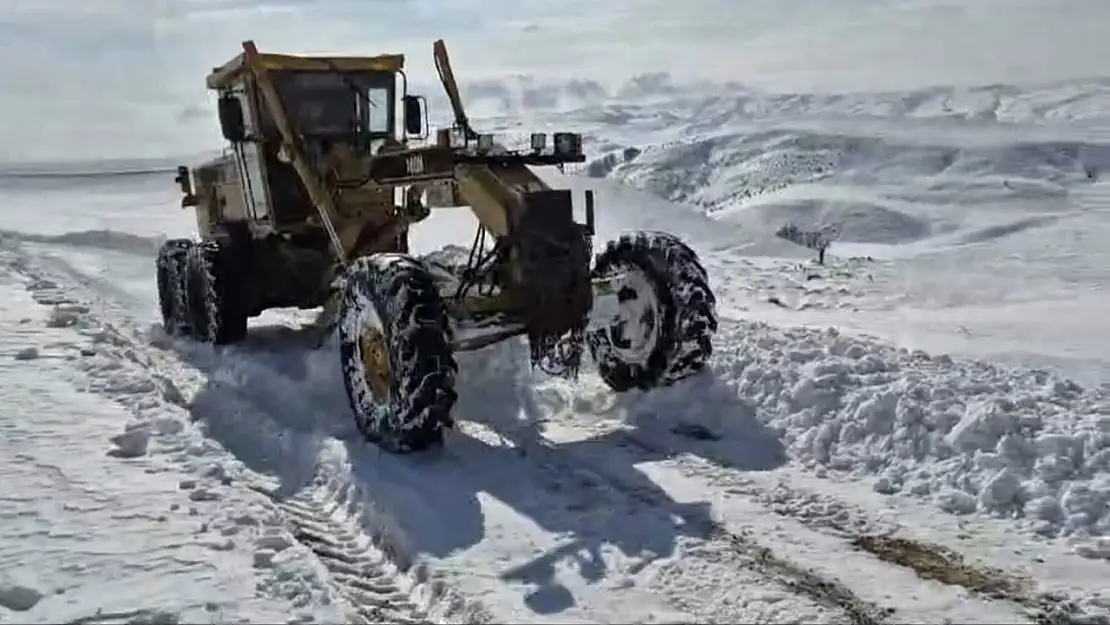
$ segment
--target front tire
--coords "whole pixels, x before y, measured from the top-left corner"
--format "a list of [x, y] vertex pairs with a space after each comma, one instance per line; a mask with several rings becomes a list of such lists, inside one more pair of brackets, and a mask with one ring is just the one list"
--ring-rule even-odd
[[338, 328], [343, 380], [357, 427], [367, 440], [390, 452], [403, 454], [442, 445], [444, 430], [454, 425], [450, 412], [456, 402], [455, 379], [457, 367], [451, 347], [451, 327], [434, 278], [425, 265], [405, 254], [383, 253], [357, 259], [344, 273]]
[[203, 241], [191, 247], [187, 256], [187, 295], [191, 324], [191, 336], [200, 342], [221, 345], [242, 341], [246, 336], [248, 315], [244, 305], [246, 284], [243, 267], [231, 245], [215, 241]]
[[187, 336], [192, 332], [186, 285], [188, 257], [195, 244], [191, 239], [172, 239], [164, 242], [159, 249], [155, 261], [158, 297], [163, 329], [168, 336]]
[[622, 392], [636, 388], [645, 390], [671, 384], [702, 371], [712, 353], [712, 337], [718, 326], [714, 296], [708, 283], [708, 277], [695, 252], [674, 235], [656, 232], [642, 232], [623, 236], [609, 245], [596, 259], [593, 278], [601, 278], [622, 274], [627, 276], [619, 293], [621, 320], [602, 327], [592, 327], [587, 334], [587, 342], [601, 378], [615, 391]]

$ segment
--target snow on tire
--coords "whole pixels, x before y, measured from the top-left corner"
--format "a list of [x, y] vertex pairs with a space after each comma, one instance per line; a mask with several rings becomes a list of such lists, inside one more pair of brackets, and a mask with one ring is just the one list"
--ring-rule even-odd
[[193, 241], [186, 239], [173, 239], [165, 241], [160, 247], [156, 257], [156, 278], [160, 309], [164, 331], [170, 336], [179, 336], [188, 335], [191, 331], [191, 326], [185, 280], [189, 253], [194, 245]]
[[[451, 347], [451, 332], [446, 311], [431, 273], [424, 264], [405, 254], [388, 253], [359, 258], [343, 274], [338, 333], [343, 378], [357, 427], [367, 440], [390, 452], [403, 453], [422, 450], [442, 443], [444, 429], [454, 425], [450, 414], [456, 400], [455, 379], [457, 367]], [[363, 352], [368, 335], [379, 337], [388, 372], [384, 382], [375, 380], [364, 364], [370, 355]], [[371, 389], [377, 383], [378, 393]]]
[[619, 293], [622, 321], [590, 330], [587, 335], [587, 342], [602, 379], [614, 390], [647, 389], [670, 384], [701, 371], [712, 354], [712, 336], [717, 328], [716, 301], [708, 283], [708, 277], [695, 252], [674, 235], [656, 232], [641, 232], [622, 236], [609, 244], [597, 258], [593, 274], [596, 279], [623, 273], [627, 277]]
[[241, 341], [247, 333], [247, 314], [242, 302], [244, 285], [240, 267], [234, 262], [233, 249], [229, 246], [216, 241], [203, 241], [189, 248], [187, 270], [187, 289], [192, 335], [197, 341], [220, 345]]

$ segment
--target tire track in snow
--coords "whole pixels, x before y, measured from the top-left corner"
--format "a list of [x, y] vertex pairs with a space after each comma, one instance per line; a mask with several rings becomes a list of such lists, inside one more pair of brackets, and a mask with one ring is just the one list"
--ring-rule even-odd
[[[885, 622], [882, 609], [856, 598], [849, 589], [832, 580], [821, 579], [757, 544], [753, 537], [731, 533], [713, 521], [688, 512], [649, 488], [635, 488], [588, 465], [570, 466], [555, 457], [542, 456], [531, 446], [491, 453], [495, 448], [484, 441], [493, 432], [469, 422], [462, 432], [454, 432], [438, 457], [420, 459], [418, 468], [426, 481], [439, 481], [446, 475], [460, 476], [458, 484], [479, 491], [487, 486], [480, 478], [467, 478], [484, 472], [499, 473], [526, 484], [534, 498], [541, 498], [543, 508], [575, 511], [605, 510], [611, 524], [628, 532], [633, 527], [651, 534], [654, 525], [674, 525], [673, 517], [681, 517], [685, 528], [672, 558], [653, 553], [629, 567], [630, 585], [641, 586], [639, 592], [666, 599], [683, 617], [677, 622], [737, 622], [723, 599], [740, 593], [765, 593], [775, 587], [788, 591], [768, 601], [772, 603], [800, 604], [807, 613], [806, 622], [878, 625]], [[358, 483], [336, 472], [313, 490], [314, 510], [341, 509], [368, 532], [368, 536], [403, 560], [413, 558], [421, 549], [420, 542], [407, 535], [403, 520], [395, 517], [374, 486]], [[532, 559], [504, 570], [485, 570], [482, 575], [497, 575], [504, 580], [529, 577], [524, 571], [553, 566], [561, 559], [572, 559], [597, 538], [570, 530], [569, 542], [561, 542]], [[499, 563], [518, 561], [537, 546], [511, 538]], [[772, 605], [758, 613], [765, 619], [782, 620]], [[594, 517], [589, 524], [594, 527], [607, 524], [602, 517]], [[451, 523], [451, 508], [446, 506], [444, 522]], [[797, 608], [784, 608], [796, 619]], [[366, 456], [379, 456], [379, 452], [367, 449]], [[615, 608], [620, 600], [606, 597], [603, 602], [613, 601]], [[384, 462], [397, 461], [396, 457], [385, 457]], [[499, 496], [496, 487], [487, 493]], [[496, 519], [487, 519], [487, 525], [497, 523]]]
[[326, 491], [301, 491], [288, 499], [260, 487], [257, 491], [270, 497], [282, 512], [293, 530], [293, 538], [315, 552], [329, 572], [334, 587], [350, 604], [357, 616], [355, 623], [487, 623], [495, 621], [480, 605], [468, 602], [422, 564], [414, 564], [378, 532], [369, 532], [361, 528], [358, 516], [345, 508], [340, 497]]
[[[595, 490], [603, 485], [610, 490], [607, 503], [613, 509], [624, 508], [629, 523], [643, 523], [648, 514], [664, 517], [678, 517], [683, 522], [687, 536], [691, 541], [682, 557], [682, 565], [694, 573], [687, 576], [697, 577], [696, 584], [704, 585], [712, 571], [719, 593], [734, 584], [755, 583], [776, 585], [816, 605], [833, 611], [831, 622], [848, 622], [859, 625], [878, 625], [884, 622], [885, 610], [862, 600], [836, 581], [823, 579], [776, 555], [774, 551], [759, 544], [754, 536], [734, 534], [713, 519], [688, 511], [656, 489], [635, 487], [587, 462], [572, 465], [557, 457], [560, 453], [546, 441], [539, 440], [520, 446], [521, 452], [528, 461], [543, 466], [550, 475], [575, 475], [592, 483]], [[685, 586], [669, 586], [650, 588], [654, 592], [663, 592], [678, 607], [696, 612], [704, 606], [689, 605], [682, 595]], [[646, 509], [639, 509], [619, 500], [625, 498], [642, 505]], [[747, 579], [741, 574], [744, 569], [756, 574], [756, 579]], [[548, 484], [548, 491], [560, 490], [560, 485]]]
[[[172, 351], [208, 375], [199, 375], [201, 390], [219, 390], [206, 401], [222, 403], [228, 421], [247, 416], [252, 411], [272, 421], [275, 404], [292, 411], [316, 412], [309, 404], [320, 397], [299, 382], [258, 362], [253, 362], [237, 347], [218, 349], [153, 336], [156, 345], [142, 345], [141, 337], [145, 332], [131, 326], [133, 320], [117, 319], [115, 325], [104, 324], [89, 307], [75, 303], [74, 295], [91, 289], [94, 301], [107, 296], [109, 306], [117, 300], [89, 280], [75, 281], [68, 272], [42, 272], [40, 267], [23, 268], [37, 276], [47, 305], [60, 302], [65, 310], [65, 323], [83, 327], [108, 348], [106, 352], [147, 369], [150, 385], [119, 378], [114, 365], [87, 372], [98, 381], [93, 389], [113, 395], [119, 390], [130, 397], [129, 401], [142, 402], [141, 394], [163, 395], [165, 388], [163, 374], [170, 369], [166, 357]], [[411, 622], [449, 620], [428, 618], [444, 612], [427, 606], [443, 594], [442, 585], [432, 581], [434, 592], [420, 591], [420, 581], [397, 579], [383, 585], [382, 573], [389, 570], [400, 572], [415, 568], [414, 576], [423, 577], [428, 569], [411, 565], [411, 560], [389, 535], [365, 526], [389, 525], [388, 511], [374, 510], [373, 501], [349, 502], [365, 509], [343, 513], [335, 498], [338, 486], [326, 480], [324, 484], [307, 485], [287, 501], [261, 488], [257, 491], [270, 495], [288, 521], [292, 535], [312, 550], [327, 569], [334, 589], [352, 606], [358, 620]], [[298, 434], [287, 424], [255, 433], [254, 442], [268, 448], [260, 453], [276, 452], [281, 459], [283, 439]], [[233, 370], [213, 377], [214, 371], [230, 363], [233, 369], [254, 369], [246, 378], [269, 377], [269, 384], [255, 392], [236, 384], [237, 372]], [[358, 580], [367, 575], [377, 580], [376, 589], [391, 595], [387, 598], [397, 601], [399, 589], [408, 588], [421, 597], [402, 598], [396, 608], [383, 607], [383, 595], [367, 593]], [[459, 600], [452, 597], [448, 608], [462, 609], [461, 622], [484, 622], [491, 619], [471, 603], [459, 608]], [[335, 420], [319, 414], [309, 414], [306, 422]], [[244, 427], [258, 426], [258, 419], [245, 418]], [[264, 548], [258, 556], [263, 560], [274, 555]], [[215, 438], [224, 445], [235, 435]], [[185, 398], [179, 398], [179, 406], [190, 407]], [[361, 569], [361, 575], [351, 575], [351, 568]], [[269, 401], [256, 404], [265, 395]], [[378, 560], [384, 554], [389, 563]], [[113, 309], [112, 319], [120, 315]], [[341, 437], [341, 432], [329, 433]]]
[[[390, 570], [396, 571], [409, 567], [390, 562], [388, 545], [384, 551], [372, 546], [374, 542], [382, 543], [382, 534], [367, 534], [354, 527], [350, 518], [345, 521], [334, 520], [340, 507], [337, 500], [319, 492], [304, 491], [289, 499], [273, 498], [290, 521], [295, 537], [316, 552], [331, 573], [336, 588], [348, 601], [362, 618], [369, 620], [394, 619], [402, 622], [419, 621], [428, 611], [416, 608], [418, 602], [404, 598], [401, 587], [417, 585], [385, 580]], [[711, 523], [698, 531], [707, 531], [704, 544], [691, 549], [686, 557], [702, 559], [700, 586], [715, 576], [721, 593], [736, 580], [734, 570], [748, 568], [821, 606], [846, 613], [851, 622], [869, 625], [883, 622], [872, 616], [877, 610], [854, 597], [849, 590], [833, 582], [822, 580], [776, 557], [771, 550], [758, 548], [745, 537], [730, 534]], [[666, 501], [629, 490], [610, 480], [613, 493], [644, 504], [656, 512], [668, 513]], [[97, 288], [96, 281], [73, 270], [62, 271], [67, 281], [75, 282], [82, 288], [106, 296], [110, 303], [120, 297], [109, 288]], [[682, 607], [696, 611], [702, 606], [689, 604], [677, 589], [670, 594]], [[355, 571], [376, 580], [376, 584], [361, 586], [354, 581], [360, 578]], [[548, 485], [548, 491], [554, 493], [566, 487], [565, 483]], [[627, 515], [628, 522], [637, 522], [640, 512], [634, 511]], [[251, 397], [238, 397], [248, 405], [240, 404], [240, 409], [250, 409]], [[606, 482], [604, 474], [594, 472], [595, 482]], [[209, 349], [185, 349], [195, 356]], [[563, 467], [557, 472], [573, 474], [574, 468]], [[363, 518], [362, 522], [381, 523], [381, 519]], [[465, 463], [481, 460], [456, 458]], [[400, 604], [388, 608], [390, 601]], [[284, 377], [274, 370], [275, 378]], [[699, 522], [687, 516], [688, 521]]]
[[[902, 535], [902, 528], [876, 520], [860, 508], [831, 496], [825, 496], [779, 483], [773, 492], [757, 488], [748, 491], [776, 515], [797, 520], [815, 531], [838, 537], [857, 550], [868, 553], [885, 562], [911, 570], [920, 578], [964, 589], [983, 600], [1011, 603], [1033, 623], [1060, 625], [1099, 622], [1090, 620], [1067, 593], [1039, 589], [1037, 583], [1023, 574], [971, 561], [954, 548], [913, 536]], [[810, 506], [798, 506], [798, 502], [810, 502]]]
[[[558, 449], [540, 458], [531, 447], [522, 455], [489, 442], [504, 443], [504, 439], [479, 424], [467, 423], [462, 432], [454, 432], [439, 456], [417, 458], [392, 456], [373, 449], [353, 432], [353, 426], [331, 433], [341, 438], [355, 438], [356, 451], [347, 460], [375, 472], [394, 473], [393, 465], [405, 465], [424, 482], [444, 481], [440, 489], [481, 492], [512, 500], [487, 480], [490, 473], [512, 476], [527, 484], [532, 496], [545, 499], [541, 507], [550, 510], [608, 509], [618, 520], [615, 526], [674, 525], [670, 518], [676, 514], [687, 523], [684, 548], [674, 567], [679, 572], [648, 583], [650, 592], [665, 597], [675, 608], [698, 619], [737, 620], [719, 616], [722, 608], [712, 604], [715, 598], [735, 593], [737, 587], [780, 587], [800, 598], [819, 622], [848, 622], [869, 625], [883, 624], [883, 610], [864, 602], [833, 580], [821, 579], [756, 544], [752, 537], [732, 534], [708, 520], [683, 511], [651, 489], [631, 487], [587, 465], [569, 466], [558, 458]], [[339, 589], [365, 618], [376, 619], [377, 600], [350, 586], [351, 561], [374, 559], [386, 554], [395, 567], [417, 578], [406, 585], [426, 584], [430, 588], [444, 588], [443, 579], [422, 583], [428, 567], [416, 562], [423, 547], [420, 540], [406, 535], [405, 523], [390, 506], [390, 494], [374, 490], [389, 478], [368, 485], [352, 475], [355, 469], [317, 466], [315, 480], [286, 498], [267, 491], [295, 526], [312, 528], [294, 534], [317, 553], [333, 575]], [[271, 405], [310, 411], [317, 398], [301, 383], [289, 389], [292, 379], [260, 362], [225, 358], [223, 366], [239, 369], [242, 377], [233, 373], [218, 375], [223, 392], [211, 401], [234, 401], [268, 414]], [[569, 543], [558, 546], [529, 564], [549, 564], [576, 551], [583, 541], [578, 535]], [[484, 610], [463, 606], [448, 594], [449, 612], [465, 615], [466, 622], [483, 622], [494, 619]], [[529, 545], [514, 543], [506, 546], [506, 555], [520, 560], [519, 550]], [[709, 604], [689, 598], [691, 588], [709, 599]], [[446, 503], [441, 512], [445, 523], [451, 523], [451, 505]], [[307, 415], [307, 421], [327, 422], [327, 415]], [[350, 551], [357, 544], [372, 550], [374, 555]], [[208, 348], [179, 347], [180, 350], [208, 352]], [[427, 611], [409, 612], [408, 618], [421, 618]], [[418, 495], [436, 492], [414, 485]], [[406, 489], [409, 484], [386, 485], [387, 489]], [[341, 401], [332, 406], [343, 416], [344, 407]], [[237, 352], [236, 348], [222, 350], [225, 355]], [[633, 569], [650, 565], [649, 559]], [[500, 577], [513, 578], [512, 570]], [[218, 366], [210, 361], [203, 368]], [[443, 590], [431, 590], [433, 597]]]
[[[56, 259], [33, 257], [17, 246], [4, 246], [11, 254], [11, 268], [32, 280], [28, 287], [37, 303], [54, 308], [50, 323], [74, 327], [92, 339], [99, 348], [84, 348], [72, 358], [79, 376], [83, 370], [92, 383], [90, 390], [110, 396], [135, 411], [164, 400], [188, 410], [193, 407], [174, 385], [172, 371], [182, 370], [167, 358], [169, 351], [185, 358], [198, 370], [190, 382], [201, 391], [212, 391], [212, 372], [229, 361], [249, 368], [253, 363], [242, 361], [242, 349], [218, 349], [156, 336], [153, 345], [143, 345], [144, 332], [133, 319], [126, 318], [120, 293]], [[290, 536], [314, 553], [328, 573], [327, 581], [350, 608], [350, 623], [483, 623], [491, 620], [478, 603], [468, 602], [430, 574], [425, 566], [413, 566], [400, 554], [381, 544], [380, 537], [360, 530], [355, 516], [345, 514], [336, 500], [323, 499], [309, 486], [288, 498], [277, 497], [267, 489], [248, 484], [251, 489], [268, 497], [283, 515]], [[226, 378], [216, 380], [216, 390], [227, 391], [209, 400], [227, 400], [227, 421], [256, 409], [249, 396], [237, 396], [235, 386]], [[275, 555], [287, 547], [284, 537], [259, 536], [253, 556], [256, 568], [269, 568]], [[278, 371], [267, 369], [271, 390], [285, 388], [286, 405], [310, 407], [312, 395], [297, 397], [296, 382]], [[157, 437], [159, 428], [169, 428], [168, 422], [124, 431], [140, 439], [144, 454], [148, 436]], [[263, 431], [253, 439], [258, 443], [274, 431]], [[135, 365], [145, 372], [141, 380], [134, 376]], [[104, 323], [101, 314], [112, 317], [115, 323]], [[82, 304], [79, 300], [88, 300], [96, 305]]]
[[[348, 468], [330, 476], [317, 474], [313, 484], [304, 486], [287, 499], [267, 491], [296, 528], [313, 528], [294, 532], [295, 537], [318, 554], [332, 574], [336, 587], [364, 618], [381, 618], [380, 598], [351, 585], [351, 562], [367, 563], [385, 555], [395, 568], [417, 578], [390, 586], [393, 590], [430, 583], [434, 602], [444, 591], [443, 581], [424, 582], [427, 566], [413, 562], [422, 545], [405, 537], [403, 522], [391, 517], [390, 507], [377, 500], [372, 488], [347, 482]], [[690, 527], [678, 577], [651, 584], [650, 591], [667, 597], [674, 606], [701, 619], [719, 614], [719, 608], [690, 600], [686, 591], [692, 586], [709, 597], [726, 595], [737, 586], [778, 586], [827, 612], [821, 622], [848, 622], [864, 625], [879, 625], [888, 611], [857, 598], [850, 589], [834, 580], [823, 579], [755, 543], [753, 537], [730, 533], [718, 524], [684, 512], [676, 512]], [[549, 456], [542, 464], [510, 452], [510, 465], [492, 469], [508, 475], [522, 476], [551, 502], [546, 507], [571, 509], [585, 507], [618, 510], [627, 524], [643, 524], [648, 513], [661, 523], [676, 514], [674, 502], [661, 498], [658, 491], [630, 488], [600, 471], [571, 466]], [[222, 391], [218, 400], [232, 400], [280, 421], [275, 407], [313, 412], [320, 395], [237, 347], [221, 349], [221, 359], [209, 347], [178, 344], [177, 350], [209, 372], [221, 366], [241, 370], [216, 376]], [[464, 433], [465, 438], [453, 437], [437, 462], [454, 475], [482, 474], [489, 447]], [[356, 437], [352, 426], [335, 429], [335, 415], [309, 414], [304, 421], [331, 425], [330, 434], [339, 438]], [[494, 618], [482, 609], [461, 605], [455, 597], [450, 612], [465, 615], [465, 622], [485, 622]], [[379, 453], [359, 438], [354, 444], [366, 447], [364, 456], [377, 456], [379, 462], [405, 463], [413, 460]], [[584, 503], [576, 493], [596, 489], [604, 484], [609, 492], [603, 501]], [[387, 614], [385, 618], [423, 619], [427, 609]], [[481, 492], [485, 485], [464, 480], [460, 488]], [[341, 400], [333, 405], [341, 417], [347, 414]], [[572, 549], [565, 547], [547, 556], [567, 555]], [[410, 598], [404, 605], [427, 604]], [[367, 575], [379, 575], [371, 566]]]
[[[387, 515], [364, 514], [360, 501], [351, 501], [331, 476], [321, 474], [320, 445], [312, 446], [313, 457], [306, 457], [301, 449], [314, 438], [316, 443], [352, 436], [353, 427], [336, 427], [327, 402], [317, 409], [321, 395], [251, 352], [250, 347], [236, 346], [217, 348], [176, 340], [168, 347], [209, 375], [209, 383], [193, 401], [194, 416], [208, 424], [209, 434], [219, 442], [260, 447], [250, 452], [240, 448], [232, 452], [253, 468], [281, 475], [282, 484], [278, 489], [255, 485], [251, 488], [269, 498], [280, 512], [293, 538], [315, 554], [327, 572], [328, 583], [351, 607], [353, 623], [490, 623], [494, 618], [478, 603], [465, 598], [425, 564], [414, 560], [384, 528], [388, 525]], [[289, 461], [301, 467], [280, 467]], [[260, 467], [257, 463], [268, 456], [269, 462]], [[253, 388], [260, 377], [267, 383]], [[278, 412], [294, 416], [295, 423]]]
[[[356, 439], [352, 445], [364, 447], [349, 461], [369, 466], [369, 470], [390, 471], [385, 464], [419, 464], [413, 470], [425, 481], [438, 481], [447, 475], [456, 476], [459, 490], [481, 491], [487, 487], [479, 478], [469, 479], [465, 476], [492, 472], [513, 476], [526, 483], [535, 496], [542, 496], [547, 509], [611, 509], [625, 524], [645, 524], [649, 515], [657, 524], [672, 511], [655, 498], [644, 496], [598, 473], [553, 462], [537, 463], [514, 452], [488, 455], [492, 448], [472, 436], [455, 434], [437, 459], [389, 456]], [[386, 554], [397, 568], [412, 571], [417, 580], [426, 576], [426, 565], [414, 562], [422, 548], [421, 542], [405, 535], [404, 521], [395, 517], [384, 494], [351, 476], [352, 469], [325, 471], [320, 465], [313, 484], [303, 487], [287, 499], [265, 490], [296, 526], [312, 528], [294, 535], [317, 553], [337, 577], [341, 594], [350, 595], [349, 562], [361, 555], [350, 552], [353, 544], [373, 545], [373, 553]], [[678, 576], [653, 584], [650, 591], [663, 594], [680, 610], [702, 617], [719, 613], [717, 608], [689, 599], [687, 591], [691, 587], [710, 597], [726, 595], [733, 586], [766, 585], [771, 573], [790, 572], [789, 564], [779, 562], [768, 551], [741, 555], [731, 542], [738, 538], [721, 534], [702, 538], [701, 533], [715, 528], [695, 528], [676, 568], [682, 569]], [[855, 623], [881, 623], [867, 616], [868, 606], [854, 604], [843, 589], [803, 577], [796, 587], [813, 591], [795, 593], [812, 603], [839, 613], [846, 605]], [[457, 605], [458, 599], [446, 598], [455, 604], [447, 611], [466, 615], [466, 622], [486, 622], [494, 619], [484, 610]], [[544, 555], [539, 560], [568, 556], [580, 543], [576, 540]], [[356, 595], [352, 601], [365, 616], [374, 614], [375, 605]], [[507, 545], [509, 555], [520, 557], [516, 552], [526, 544]], [[445, 524], [452, 522], [450, 504], [442, 510]], [[834, 613], [819, 622], [843, 622]], [[248, 402], [257, 394], [252, 391], [239, 399]], [[430, 588], [444, 588], [442, 581], [431, 581]], [[277, 380], [284, 377], [275, 371], [268, 373]], [[597, 497], [583, 493], [609, 491]], [[456, 483], [446, 483], [442, 488], [455, 489]], [[758, 575], [737, 574], [746, 569]], [[409, 616], [419, 618], [420, 612]]]
[[1086, 623], [1073, 601], [1061, 593], [1038, 591], [1034, 582], [1025, 576], [989, 566], [970, 562], [953, 549], [919, 538], [896, 535], [899, 529], [888, 522], [877, 520], [858, 507], [833, 497], [791, 487], [781, 481], [768, 488], [742, 475], [742, 471], [714, 461], [714, 454], [706, 448], [698, 455], [696, 440], [677, 445], [666, 442], [688, 437], [690, 433], [669, 432], [648, 434], [622, 425], [611, 424], [619, 433], [616, 438], [641, 457], [641, 461], [660, 463], [706, 484], [703, 490], [711, 489], [730, 497], [739, 497], [755, 503], [771, 515], [797, 522], [806, 529], [840, 539], [846, 551], [853, 550], [870, 555], [884, 563], [910, 571], [924, 583], [935, 582], [965, 591], [985, 602], [1008, 602], [1031, 623], [1056, 625]]
[[[412, 563], [402, 564], [389, 559], [402, 557], [377, 535], [359, 530], [357, 524], [376, 521], [342, 510], [338, 499], [318, 491], [306, 491], [286, 500], [276, 499], [289, 521], [295, 537], [313, 550], [329, 570], [337, 589], [366, 621], [393, 620], [400, 622], [417, 622], [429, 615], [428, 593], [425, 568], [416, 566], [416, 580], [389, 579], [390, 571], [413, 569]], [[583, 467], [612, 490], [609, 504], [622, 497], [638, 501], [658, 513], [677, 515], [696, 528], [703, 543], [687, 557], [718, 560], [715, 564], [735, 569], [746, 568], [800, 596], [844, 615], [836, 620], [871, 625], [886, 622], [896, 611], [860, 597], [847, 584], [803, 566], [760, 543], [755, 532], [731, 529], [719, 520], [693, 517], [658, 490], [630, 488], [605, 468], [588, 459], [568, 467], [566, 457], [547, 440], [539, 439], [526, 442], [522, 448], [531, 461], [557, 468], [556, 473], [582, 473]], [[626, 448], [639, 448], [640, 456], [635, 462], [652, 462], [664, 451], [641, 437], [626, 436], [613, 444]], [[890, 541], [856, 540], [856, 547], [871, 545], [896, 565], [912, 567], [918, 560], [899, 558]], [[695, 609], [699, 606], [682, 605], [681, 592], [670, 592], [670, 597], [678, 606]], [[432, 604], [444, 591], [441, 583], [430, 594]], [[944, 582], [945, 568], [934, 560], [932, 566]], [[267, 373], [276, 380], [289, 380], [278, 371]], [[466, 622], [478, 622], [484, 619], [474, 611]], [[553, 494], [563, 486], [549, 483], [546, 489]], [[725, 546], [734, 555], [722, 561]], [[466, 464], [475, 458], [455, 458]], [[637, 512], [628, 513], [629, 520], [637, 518]], [[403, 588], [422, 596], [406, 595]], [[735, 489], [726, 482], [720, 487]], [[770, 507], [769, 512], [783, 513]], [[365, 576], [375, 581], [364, 582]]]
[[[720, 521], [709, 517], [698, 518], [685, 511], [681, 505], [667, 498], [663, 491], [632, 488], [623, 485], [620, 477], [615, 476], [597, 462], [576, 454], [573, 466], [560, 457], [561, 453], [551, 441], [538, 437], [513, 440], [523, 454], [533, 461], [555, 468], [560, 472], [575, 472], [588, 471], [623, 495], [640, 502], [657, 512], [676, 516], [695, 528], [715, 557], [727, 557], [732, 567], [754, 571], [763, 578], [797, 595], [840, 614], [833, 622], [857, 625], [880, 625], [888, 622], [895, 610], [864, 599], [846, 585], [835, 579], [824, 576], [778, 553], [762, 543], [753, 532], [733, 531]], [[644, 456], [633, 460], [629, 465], [652, 461], [654, 458]]]
[[[428, 581], [388, 577], [415, 568], [417, 578], [426, 577], [426, 568], [399, 560], [411, 557], [391, 547], [391, 540], [382, 533], [360, 529], [359, 525], [380, 525], [388, 522], [375, 516], [389, 511], [367, 512], [366, 502], [348, 502], [364, 508], [360, 511], [343, 510], [334, 485], [306, 489], [287, 499], [272, 497], [287, 518], [294, 537], [314, 551], [329, 572], [332, 584], [364, 621], [419, 622], [428, 618], [433, 604], [444, 593], [442, 584], [432, 584], [440, 590], [427, 591]], [[877, 625], [891, 612], [857, 597], [846, 585], [820, 576], [781, 557], [749, 535], [730, 532], [716, 522], [677, 512], [694, 529], [681, 566], [692, 571], [656, 584], [652, 589], [662, 593], [677, 607], [687, 612], [716, 611], [686, 597], [688, 586], [718, 589], [708, 594], [723, 593], [738, 583], [756, 584], [770, 582], [814, 604], [841, 614], [830, 621]], [[610, 492], [606, 502], [615, 509], [624, 509], [629, 523], [643, 522], [644, 507], [657, 517], [676, 514], [675, 505], [656, 491], [629, 488], [597, 468], [570, 467], [557, 458], [558, 451], [549, 448], [536, 474], [569, 475], [589, 473], [594, 484], [607, 483]], [[237, 367], [267, 369], [263, 364], [242, 359], [235, 348], [222, 351], [230, 360], [205, 346], [176, 346], [171, 347], [205, 371], [234, 360]], [[253, 405], [259, 393], [238, 394], [233, 380], [226, 377], [217, 383], [237, 398], [222, 394], [230, 411], [256, 410], [266, 417], [267, 407]], [[306, 390], [275, 369], [260, 374], [271, 379], [270, 391], [282, 387]], [[278, 393], [276, 401], [310, 410], [311, 396], [296, 398], [292, 392]], [[567, 488], [567, 481], [555, 479], [540, 485], [554, 501], [565, 500], [559, 493]], [[465, 466], [482, 462], [480, 455], [462, 456], [449, 444], [448, 453]], [[480, 610], [470, 609], [466, 622], [486, 621]], [[529, 463], [536, 462], [535, 446], [528, 449]], [[737, 573], [746, 569], [757, 575], [755, 579]], [[641, 504], [631, 509], [621, 498]], [[95, 288], [84, 282], [82, 288]]]

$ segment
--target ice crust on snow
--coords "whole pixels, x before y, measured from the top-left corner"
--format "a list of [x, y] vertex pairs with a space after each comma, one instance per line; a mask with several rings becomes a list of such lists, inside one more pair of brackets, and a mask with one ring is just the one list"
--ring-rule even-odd
[[[983, 362], [955, 360], [844, 335], [835, 330], [789, 329], [754, 323], [733, 340], [718, 342], [717, 374], [728, 379], [753, 406], [760, 420], [777, 431], [793, 456], [812, 468], [824, 467], [860, 476], [874, 476], [875, 491], [932, 498], [941, 509], [957, 514], [979, 512], [1015, 518], [1043, 535], [1100, 536], [1110, 534], [1110, 400], [1102, 392], [1086, 390], [1047, 371], [1013, 369]], [[1086, 546], [1088, 554], [1100, 553]]]

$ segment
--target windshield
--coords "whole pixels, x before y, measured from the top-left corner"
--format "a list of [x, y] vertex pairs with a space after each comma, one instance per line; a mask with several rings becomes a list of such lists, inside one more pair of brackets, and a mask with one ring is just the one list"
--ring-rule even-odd
[[299, 132], [306, 135], [319, 136], [335, 136], [355, 134], [369, 134], [373, 136], [393, 135], [395, 75], [387, 72], [339, 73], [304, 71], [274, 72], [273, 81]]

